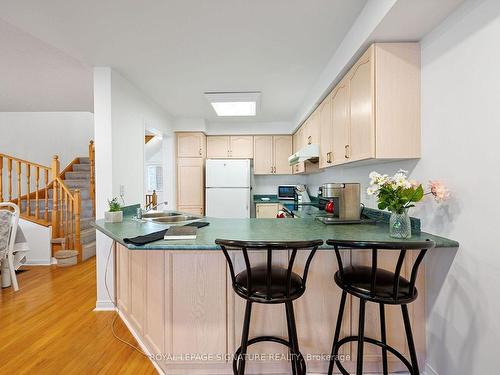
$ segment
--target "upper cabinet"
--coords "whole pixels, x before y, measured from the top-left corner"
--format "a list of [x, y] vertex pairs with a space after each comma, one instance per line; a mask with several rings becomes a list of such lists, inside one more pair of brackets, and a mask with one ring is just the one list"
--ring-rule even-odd
[[[301, 149], [304, 145], [305, 144], [304, 139], [304, 131], [303, 127], [300, 127], [293, 136], [293, 151], [294, 153]], [[304, 173], [305, 171], [305, 164], [304, 162], [300, 162], [292, 166], [292, 168], [293, 174], [297, 174]]]
[[281, 135], [277, 136], [254, 136], [254, 174], [291, 174], [292, 170], [288, 162], [288, 158], [292, 153], [292, 136], [288, 135]]
[[206, 137], [203, 133], [199, 132], [180, 132], [176, 134], [177, 136], [177, 157], [180, 158], [204, 158], [206, 154]]
[[253, 136], [207, 136], [207, 158], [253, 158]]
[[318, 108], [319, 108], [319, 124], [321, 137], [319, 142], [320, 148], [319, 167], [322, 168], [329, 166], [333, 160], [333, 137], [332, 135], [333, 131], [332, 127], [331, 110], [331, 98], [332, 94], [330, 94], [321, 104]]
[[[318, 108], [320, 129], [320, 168], [357, 161], [371, 159], [403, 159], [420, 157], [420, 48], [418, 43], [377, 43], [370, 46]], [[313, 121], [314, 114], [305, 123], [307, 129]]]

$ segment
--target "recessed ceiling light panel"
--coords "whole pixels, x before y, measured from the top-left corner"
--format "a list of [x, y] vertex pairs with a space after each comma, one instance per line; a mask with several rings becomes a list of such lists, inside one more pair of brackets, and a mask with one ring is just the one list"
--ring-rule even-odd
[[212, 106], [217, 115], [221, 117], [257, 116], [257, 114], [260, 103], [260, 92], [206, 92], [205, 95], [207, 99]]

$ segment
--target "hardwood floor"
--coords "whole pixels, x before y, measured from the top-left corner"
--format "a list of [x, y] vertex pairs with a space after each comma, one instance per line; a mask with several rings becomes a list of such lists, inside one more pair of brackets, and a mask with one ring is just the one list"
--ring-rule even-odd
[[[0, 374], [156, 374], [156, 371], [148, 359], [133, 349], [115, 339], [111, 330], [111, 323], [115, 315], [115, 312], [93, 312], [96, 298], [96, 285], [95, 258], [73, 267], [66, 268], [48, 267], [23, 267], [24, 271], [18, 275], [20, 290], [14, 294], [11, 288], [2, 289], [0, 295]], [[137, 344], [119, 317], [115, 324], [115, 329], [119, 337]]]

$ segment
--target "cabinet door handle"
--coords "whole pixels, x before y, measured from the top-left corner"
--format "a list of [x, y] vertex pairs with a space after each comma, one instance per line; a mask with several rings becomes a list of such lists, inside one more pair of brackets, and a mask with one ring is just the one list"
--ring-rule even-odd
[[345, 145], [345, 157], [347, 160], [350, 156], [349, 155], [350, 147], [349, 145]]
[[309, 146], [312, 142], [312, 137], [310, 136], [308, 136], [308, 144]]
[[199, 150], [199, 154], [201, 157], [202, 153], [202, 149], [200, 146]]
[[332, 162], [331, 158], [332, 152], [328, 152], [327, 155], [327, 163], [331, 163]]
[[273, 171], [273, 166], [271, 166], [271, 170], [270, 172], [272, 175]]

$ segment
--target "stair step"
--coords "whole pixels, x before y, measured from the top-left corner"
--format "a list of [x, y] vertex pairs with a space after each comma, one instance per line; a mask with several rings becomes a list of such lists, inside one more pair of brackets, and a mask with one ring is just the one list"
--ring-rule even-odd
[[90, 164], [73, 164], [73, 171], [90, 171]]
[[90, 164], [90, 161], [88, 157], [79, 157], [79, 163], [82, 164]]
[[65, 179], [64, 181], [67, 187], [71, 189], [79, 188], [89, 188], [89, 181], [84, 179]]
[[88, 218], [82, 219], [80, 221], [80, 227], [82, 231], [91, 228], [93, 228], [92, 224], [94, 223], [95, 219], [92, 217]]
[[82, 246], [82, 259], [83, 261], [88, 259], [96, 254], [96, 242], [92, 242]]
[[68, 179], [70, 180], [75, 179], [81, 179], [90, 180], [90, 172], [86, 171], [71, 171], [65, 173], [65, 180]]
[[87, 228], [89, 229], [81, 230], [80, 235], [80, 240], [82, 244], [82, 245], [97, 241], [96, 240], [96, 232], [95, 228]]
[[[80, 190], [81, 200], [90, 199], [90, 193], [88, 183], [87, 184], [85, 187], [79, 187]], [[48, 192], [49, 198], [52, 198], [53, 194], [53, 190], [51, 188]], [[71, 191], [74, 191], [74, 188], [70, 188]]]

